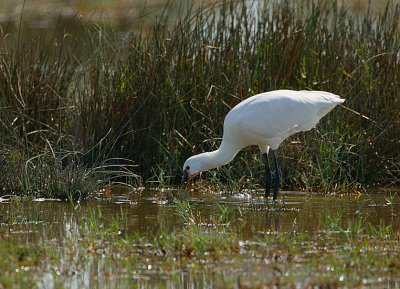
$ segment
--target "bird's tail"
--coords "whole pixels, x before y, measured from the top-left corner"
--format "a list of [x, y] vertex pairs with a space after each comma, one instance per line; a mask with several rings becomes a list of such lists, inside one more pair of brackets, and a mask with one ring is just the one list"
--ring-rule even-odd
[[330, 102], [335, 105], [343, 103], [346, 100], [337, 95], [329, 92], [323, 91], [305, 91], [308, 93], [317, 95], [322, 98], [328, 102]]

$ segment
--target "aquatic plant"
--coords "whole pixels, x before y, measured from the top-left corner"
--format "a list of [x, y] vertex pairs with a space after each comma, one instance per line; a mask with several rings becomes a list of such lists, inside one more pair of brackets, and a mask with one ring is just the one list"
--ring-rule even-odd
[[[29, 285], [36, 288], [50, 278], [56, 288], [74, 281], [86, 288], [93, 284], [106, 284], [120, 282], [126, 286], [136, 284], [140, 281], [152, 280], [152, 287], [165, 289], [165, 281], [174, 284], [184, 284], [183, 276], [199, 274], [200, 279], [190, 279], [193, 284], [233, 284], [255, 288], [271, 283], [289, 287], [294, 284], [305, 286], [323, 287], [327, 284], [339, 284], [343, 287], [355, 287], [362, 283], [364, 287], [383, 288], [391, 281], [397, 282], [400, 269], [400, 261], [398, 257], [400, 246], [399, 230], [383, 223], [375, 225], [357, 218], [352, 223], [344, 217], [344, 211], [327, 211], [324, 215], [325, 220], [316, 223], [320, 228], [312, 232], [301, 232], [295, 227], [289, 232], [269, 231], [262, 232], [255, 230], [248, 238], [241, 232], [231, 230], [234, 223], [243, 223], [239, 215], [229, 214], [230, 225], [226, 227], [223, 218], [212, 218], [212, 214], [200, 214], [194, 206], [185, 204], [185, 211], [203, 221], [176, 226], [171, 231], [161, 230], [151, 233], [130, 232], [126, 224], [130, 217], [123, 209], [111, 219], [104, 214], [100, 205], [86, 214], [78, 213], [76, 228], [65, 233], [69, 237], [57, 239], [48, 238], [49, 226], [44, 226], [40, 231], [38, 224], [31, 224], [29, 228], [37, 228], [22, 234], [10, 234], [0, 226], [0, 269], [4, 272], [0, 276], [0, 284], [7, 287], [23, 288]], [[217, 216], [226, 216], [226, 209], [219, 209]], [[206, 219], [212, 220], [212, 226], [203, 224]], [[186, 224], [186, 216], [181, 216], [181, 222]], [[22, 214], [31, 214], [22, 210]]]

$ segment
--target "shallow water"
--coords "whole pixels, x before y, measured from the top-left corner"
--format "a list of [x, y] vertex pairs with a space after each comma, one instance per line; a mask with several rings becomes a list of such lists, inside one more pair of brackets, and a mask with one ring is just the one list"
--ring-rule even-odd
[[[281, 192], [278, 204], [265, 203], [261, 193], [220, 194], [196, 192], [192, 193], [190, 201], [192, 208], [199, 212], [204, 219], [202, 226], [213, 226], [212, 221], [208, 222], [218, 211], [221, 206], [238, 210], [243, 214], [244, 225], [241, 237], [242, 242], [253, 239], [255, 235], [275, 234], [289, 232], [317, 232], [324, 229], [324, 216], [340, 214], [345, 229], [347, 222], [351, 223], [360, 218], [373, 224], [391, 225], [395, 230], [400, 230], [400, 193], [383, 190], [359, 195], [327, 196], [297, 192]], [[106, 219], [110, 220], [123, 215], [125, 229], [130, 232], [136, 231], [143, 235], [156, 236], [159, 231], [172, 232], [180, 228], [184, 230], [186, 226], [182, 218], [177, 215], [177, 205], [165, 203], [165, 192], [157, 189], [148, 189], [132, 192], [125, 190], [107, 190], [96, 199], [75, 204], [55, 200], [11, 201], [6, 197], [0, 198], [0, 236], [16, 236], [21, 242], [47, 240], [58, 242], [76, 235], [83, 218], [101, 214]], [[124, 287], [145, 288], [239, 288], [252, 280], [263, 280], [263, 286], [282, 275], [287, 269], [288, 264], [282, 263], [279, 268], [269, 267], [258, 259], [244, 258], [237, 256], [219, 260], [218, 264], [211, 261], [196, 265], [195, 269], [186, 267], [174, 258], [161, 260], [156, 256], [148, 261], [141, 270], [119, 267], [114, 263], [110, 264], [106, 259], [94, 258], [87, 262], [69, 264], [64, 252], [60, 252], [60, 258], [66, 258], [65, 268], [59, 268], [62, 276], [62, 285], [67, 288], [120, 288]], [[55, 277], [58, 271], [49, 268], [37, 276], [36, 285], [41, 288], [57, 288]], [[382, 283], [374, 277], [369, 280], [361, 276], [360, 282], [369, 285], [379, 284], [380, 288], [400, 288], [400, 276], [392, 278], [390, 283]], [[311, 276], [304, 276], [299, 280], [292, 280], [292, 284], [302, 287]], [[176, 194], [176, 190], [169, 190], [172, 195]]]
[[[294, 230], [301, 232], [309, 232], [320, 231], [321, 221], [327, 213], [334, 215], [339, 212], [344, 223], [353, 221], [359, 218], [377, 225], [381, 223], [392, 226], [397, 231], [400, 227], [400, 193], [388, 190], [383, 190], [359, 195], [328, 196], [320, 194], [307, 194], [302, 192], [290, 191], [281, 192], [278, 203], [274, 205], [270, 202], [266, 204], [262, 194], [256, 192], [235, 194], [227, 193], [218, 194], [197, 192], [191, 193], [190, 204], [205, 217], [216, 214], [219, 206], [224, 206], [234, 209], [239, 209], [246, 214], [246, 224], [243, 231], [244, 237], [250, 238], [255, 230], [260, 233], [268, 231], [288, 232]], [[68, 202], [63, 202], [56, 200], [35, 199], [34, 201], [20, 201], [17, 207], [15, 201], [11, 202], [7, 197], [0, 198], [0, 221], [3, 221], [2, 229], [7, 228], [13, 235], [31, 231], [30, 227], [35, 224], [35, 232], [45, 231], [45, 235], [49, 238], [68, 236], [70, 231], [77, 230], [78, 219], [89, 215], [100, 210], [102, 215], [107, 219], [111, 219], [121, 213], [127, 218], [126, 228], [130, 231], [137, 231], [141, 233], [155, 233], [161, 229], [168, 232], [179, 226], [185, 225], [176, 213], [176, 205], [169, 203], [165, 200], [165, 190], [149, 189], [137, 192], [126, 190], [117, 189], [100, 195], [95, 199], [72, 205]], [[172, 188], [169, 193], [173, 195], [178, 192]], [[9, 223], [11, 218], [11, 225], [7, 226], [3, 223]]]

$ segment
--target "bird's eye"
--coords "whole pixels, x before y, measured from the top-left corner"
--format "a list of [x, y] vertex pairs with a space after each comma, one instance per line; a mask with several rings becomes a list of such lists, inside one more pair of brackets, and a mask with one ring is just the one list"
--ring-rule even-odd
[[190, 166], [186, 166], [185, 170], [190, 170]]

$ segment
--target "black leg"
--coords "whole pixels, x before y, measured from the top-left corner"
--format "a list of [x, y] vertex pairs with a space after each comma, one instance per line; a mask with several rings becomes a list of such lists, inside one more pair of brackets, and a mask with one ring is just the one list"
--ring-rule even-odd
[[274, 152], [275, 172], [276, 170], [275, 174], [274, 191], [273, 200], [276, 200], [278, 196], [279, 188], [280, 177], [281, 173], [279, 165], [277, 150], [272, 151]]
[[263, 156], [265, 167], [266, 174], [265, 177], [265, 198], [268, 198], [270, 194], [271, 186], [271, 184], [272, 176], [269, 162], [268, 153], [264, 153]]

